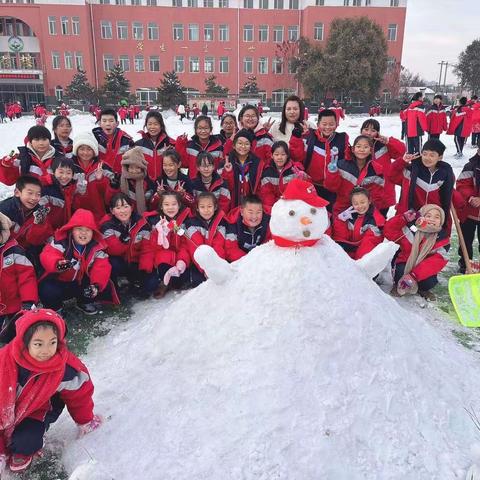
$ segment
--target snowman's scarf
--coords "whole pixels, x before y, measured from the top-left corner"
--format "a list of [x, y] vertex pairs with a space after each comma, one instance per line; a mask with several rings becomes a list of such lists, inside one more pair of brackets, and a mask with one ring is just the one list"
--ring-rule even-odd
[[316, 244], [319, 240], [320, 239], [315, 239], [295, 241], [274, 235], [272, 235], [272, 239], [273, 239], [275, 244], [280, 247], [310, 247]]

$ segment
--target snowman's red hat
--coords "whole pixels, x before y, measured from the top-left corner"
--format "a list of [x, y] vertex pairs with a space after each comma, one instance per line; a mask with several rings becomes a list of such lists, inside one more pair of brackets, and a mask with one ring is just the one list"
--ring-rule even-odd
[[282, 199], [287, 200], [300, 200], [314, 207], [326, 207], [329, 203], [317, 194], [315, 187], [312, 183], [304, 180], [296, 178], [289, 182], [282, 196]]

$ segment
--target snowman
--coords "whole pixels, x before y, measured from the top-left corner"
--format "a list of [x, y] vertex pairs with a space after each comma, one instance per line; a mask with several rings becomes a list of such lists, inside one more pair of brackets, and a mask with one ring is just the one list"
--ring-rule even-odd
[[[327, 232], [330, 226], [329, 216], [326, 207], [329, 203], [317, 194], [313, 183], [297, 178], [291, 181], [287, 186], [282, 197], [272, 206], [270, 225], [274, 246], [279, 248], [314, 249], [327, 256], [340, 248], [330, 237]], [[206, 245], [201, 245], [194, 253], [195, 259], [204, 270], [212, 281], [218, 284], [224, 284], [232, 275], [236, 269], [235, 263], [231, 264], [220, 258], [212, 248]], [[345, 253], [345, 261], [350, 261], [372, 279], [379, 273], [389, 264], [399, 246], [393, 242], [385, 241], [359, 260], [353, 260]], [[312, 264], [312, 268], [318, 268], [317, 264]]]

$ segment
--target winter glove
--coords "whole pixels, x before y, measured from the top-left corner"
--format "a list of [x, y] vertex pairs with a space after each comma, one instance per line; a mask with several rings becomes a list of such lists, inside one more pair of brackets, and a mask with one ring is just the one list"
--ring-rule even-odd
[[336, 147], [332, 147], [331, 152], [330, 161], [328, 165], [328, 168], [329, 172], [334, 173], [338, 172], [338, 165], [337, 167], [338, 159], [338, 148]]
[[294, 164], [293, 167], [293, 171], [296, 178], [306, 181], [310, 181], [310, 177], [309, 176], [305, 171]]
[[98, 287], [96, 284], [92, 284], [88, 286], [83, 290], [83, 296], [89, 299], [93, 299], [98, 295], [99, 291]]
[[403, 216], [405, 220], [409, 223], [414, 222], [417, 218], [417, 212], [413, 209], [411, 209], [403, 213]]
[[128, 243], [130, 240], [130, 236], [128, 231], [123, 231], [125, 232], [122, 232], [119, 238], [122, 243]]
[[177, 261], [175, 266], [170, 268], [165, 274], [163, 280], [164, 285], [166, 286], [169, 284], [171, 277], [179, 277], [184, 273], [186, 269], [186, 265], [184, 261], [182, 260], [178, 260], [180, 261]]
[[63, 259], [58, 261], [56, 267], [57, 271], [62, 272], [66, 271], [71, 268], [77, 263], [76, 260], [69, 260]]
[[18, 155], [12, 150], [9, 155], [5, 156], [1, 161], [2, 166], [9, 168], [14, 166], [14, 162]]
[[3, 474], [6, 468], [7, 464], [7, 456], [4, 454], [0, 454], [0, 476]]
[[303, 133], [303, 129], [301, 124], [300, 123], [296, 123], [292, 131], [292, 136], [296, 137], [297, 138], [301, 138]]
[[415, 224], [418, 229], [422, 229], [427, 227], [428, 223], [426, 219], [424, 217], [420, 216], [421, 217], [418, 217], [415, 223]]
[[162, 218], [155, 226], [156, 231], [157, 229], [158, 235], [157, 240], [157, 244], [162, 246], [163, 248], [168, 249], [169, 247], [168, 234], [170, 230], [168, 226], [168, 221], [164, 218]]
[[397, 292], [402, 296], [406, 294], [413, 294], [417, 293], [418, 289], [418, 284], [414, 277], [410, 274], [405, 274], [407, 275], [402, 276], [399, 281], [397, 285]]
[[80, 195], [85, 195], [87, 188], [88, 183], [85, 177], [85, 173], [81, 173], [77, 175], [76, 192]]
[[22, 302], [21, 307], [22, 310], [33, 310], [36, 308], [36, 304], [33, 302]]
[[110, 179], [110, 185], [112, 189], [119, 189], [120, 187], [120, 181], [121, 175], [117, 173], [118, 174], [114, 174], [113, 178]]
[[78, 438], [80, 438], [90, 433], [95, 430], [102, 425], [104, 419], [100, 416], [95, 414], [90, 422], [86, 423], [87, 424], [78, 425]]
[[38, 225], [39, 224], [43, 224], [45, 221], [49, 212], [50, 212], [50, 207], [45, 206], [41, 205], [33, 212], [34, 222], [34, 224]]
[[342, 221], [346, 221], [352, 219], [352, 216], [355, 211], [355, 210], [352, 206], [338, 214], [338, 218]]

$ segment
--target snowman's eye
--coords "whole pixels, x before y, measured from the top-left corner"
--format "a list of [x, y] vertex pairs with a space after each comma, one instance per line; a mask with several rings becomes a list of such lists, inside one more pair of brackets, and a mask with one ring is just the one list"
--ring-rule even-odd
[[290, 216], [294, 216], [295, 215], [295, 211], [294, 210], [290, 210], [289, 213]]
[[314, 214], [313, 215], [317, 213], [317, 209], [315, 208], [311, 208], [310, 212], [312, 213], [310, 214]]

